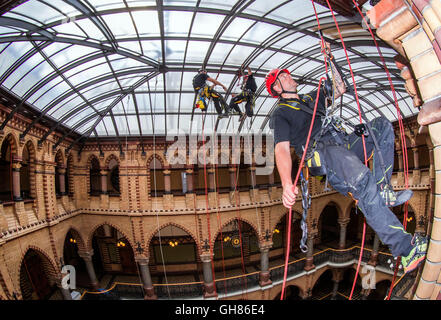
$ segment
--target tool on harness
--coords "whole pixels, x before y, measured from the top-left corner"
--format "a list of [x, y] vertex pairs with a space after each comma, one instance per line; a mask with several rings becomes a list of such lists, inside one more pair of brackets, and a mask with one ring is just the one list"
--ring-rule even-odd
[[[366, 122], [363, 123], [354, 127], [354, 132], [358, 135], [357, 131], [355, 131], [355, 127], [360, 126], [357, 130], [362, 130], [366, 129], [360, 136], [364, 135], [365, 137], [369, 134], [372, 138], [378, 157], [381, 169], [382, 169], [385, 180], [387, 185], [390, 185], [390, 182], [387, 177], [386, 173], [386, 169], [383, 156], [377, 140], [374, 134], [367, 118], [364, 112], [363, 108], [360, 107], [361, 118]], [[334, 57], [330, 58], [328, 57], [329, 61], [332, 62], [335, 67], [340, 75], [346, 87], [346, 93], [350, 94], [355, 100], [356, 98], [355, 93], [352, 86], [350, 86], [348, 81], [346, 77], [342, 71], [340, 67], [335, 61]], [[363, 127], [363, 129], [360, 128]]]
[[302, 237], [300, 241], [300, 248], [303, 253], [305, 253], [309, 250], [306, 244], [307, 242], [307, 225], [306, 221], [308, 209], [310, 208], [311, 202], [311, 197], [309, 193], [308, 186], [308, 180], [304, 178], [303, 174], [304, 173], [300, 172], [301, 181], [302, 201], [303, 212], [301, 221]]
[[357, 136], [362, 137], [360, 136], [365, 136], [365, 137], [369, 136], [369, 131], [365, 123], [363, 123], [356, 125], [354, 128], [354, 132]]

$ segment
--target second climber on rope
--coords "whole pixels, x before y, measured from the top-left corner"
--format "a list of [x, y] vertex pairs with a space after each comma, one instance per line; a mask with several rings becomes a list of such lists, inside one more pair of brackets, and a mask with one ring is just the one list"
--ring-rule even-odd
[[[255, 91], [257, 90], [257, 85], [250, 67], [247, 67], [247, 71], [243, 70], [240, 71], [241, 75], [243, 78], [242, 82], [240, 85], [241, 89], [241, 93], [237, 95], [233, 96], [228, 107], [230, 112], [233, 108], [240, 116], [239, 121], [243, 120], [245, 116], [252, 117], [253, 115], [253, 107]], [[245, 113], [242, 112], [239, 107], [239, 104], [246, 101], [245, 108]]]
[[[198, 70], [198, 74], [194, 76], [192, 83], [196, 94], [196, 107], [200, 109], [205, 112], [208, 108], [209, 100], [212, 99], [214, 103], [215, 108], [219, 116], [226, 117], [228, 116], [227, 109], [227, 105], [222, 95], [214, 89], [214, 85], [220, 85], [227, 92], [227, 87], [217, 80], [209, 77], [205, 69], [202, 68]], [[209, 86], [206, 81], [209, 81], [213, 83], [213, 85]]]
[[[331, 86], [322, 85], [319, 95], [316, 116], [305, 158], [305, 162], [311, 175], [326, 177], [327, 181], [335, 190], [344, 195], [351, 195], [364, 215], [367, 223], [378, 235], [381, 241], [388, 246], [394, 257], [401, 256], [405, 273], [415, 269], [425, 258], [427, 247], [427, 239], [417, 234], [413, 236], [405, 231], [402, 224], [388, 207], [401, 205], [412, 197], [412, 190], [405, 190], [397, 193], [387, 184], [392, 174], [394, 159], [394, 132], [391, 123], [384, 117], [376, 118], [369, 123], [381, 149], [376, 151], [371, 135], [365, 136], [366, 152], [368, 156], [373, 154], [374, 160], [373, 173], [364, 163], [364, 150], [362, 139], [364, 124], [357, 126], [353, 133], [348, 134], [331, 120], [323, 121], [326, 114], [326, 97], [330, 94], [325, 88]], [[276, 165], [281, 179], [283, 190], [282, 200], [285, 207], [291, 208], [298, 193], [298, 188], [292, 184], [292, 162], [290, 147], [294, 147], [294, 151], [299, 157], [303, 155], [317, 95], [317, 90], [306, 94], [298, 94], [297, 89], [298, 83], [294, 80], [287, 69], [273, 69], [266, 76], [266, 88], [271, 96], [280, 99], [277, 107], [271, 115], [270, 126], [274, 131]], [[336, 99], [346, 92], [346, 86], [330, 52], [330, 45], [326, 43], [324, 51], [328, 56], [334, 80], [333, 98]], [[378, 155], [380, 151], [383, 155], [386, 171], [379, 167]]]

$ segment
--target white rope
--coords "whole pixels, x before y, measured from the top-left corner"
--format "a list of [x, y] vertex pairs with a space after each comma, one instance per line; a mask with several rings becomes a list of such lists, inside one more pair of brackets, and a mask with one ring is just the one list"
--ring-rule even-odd
[[[126, 134], [126, 173], [127, 189], [127, 193], [129, 197], [128, 191], [129, 193], [129, 183], [128, 164], [128, 139]], [[137, 269], [138, 280], [143, 284], [142, 279], [140, 275], [139, 267], [138, 263], [135, 262]], [[141, 286], [141, 289], [143, 293], [143, 296], [145, 296], [144, 286]], [[132, 219], [130, 213], [129, 215], [129, 219], [131, 224], [132, 224]], [[126, 123], [128, 129], [129, 127], [128, 120], [126, 116]], [[125, 109], [124, 104], [122, 99], [121, 102], [122, 103], [124, 112], [125, 112]], [[129, 104], [130, 96], [128, 96], [127, 103], [128, 104]], [[135, 241], [135, 234], [134, 236], [133, 234], [134, 238], [133, 240]], [[133, 251], [136, 248], [132, 248]], [[130, 197], [129, 200], [130, 202]]]
[[[159, 246], [160, 248], [161, 257], [163, 268], [164, 276], [167, 289], [167, 291], [169, 299], [171, 299], [168, 280], [166, 270], [163, 251], [162, 246], [161, 229], [160, 231], [159, 216], [157, 209], [156, 211], [156, 206], [155, 204], [153, 209], [154, 209], [156, 213], [156, 219], [158, 231]], [[157, 195], [156, 172], [156, 161], [155, 157], [156, 151], [156, 146], [155, 131], [153, 127], [153, 167], [154, 175], [153, 173], [154, 185], [154, 193], [155, 201], [152, 202], [155, 203]], [[158, 78], [158, 76], [156, 76], [155, 87], [155, 98], [154, 105], [156, 108], [156, 97], [157, 97], [156, 93]], [[154, 122], [154, 112], [152, 112], [153, 124]]]

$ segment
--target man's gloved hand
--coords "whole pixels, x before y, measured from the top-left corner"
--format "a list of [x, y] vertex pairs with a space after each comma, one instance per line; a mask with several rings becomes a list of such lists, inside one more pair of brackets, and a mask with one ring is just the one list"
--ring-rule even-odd
[[354, 133], [358, 136], [360, 137], [363, 136], [367, 137], [369, 134], [367, 127], [364, 123], [360, 123], [362, 124], [355, 125], [354, 129]]

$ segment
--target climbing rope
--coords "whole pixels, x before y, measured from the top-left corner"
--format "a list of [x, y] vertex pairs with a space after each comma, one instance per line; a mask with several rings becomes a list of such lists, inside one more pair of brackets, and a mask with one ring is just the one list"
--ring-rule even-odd
[[[152, 158], [153, 164], [153, 169], [154, 175], [153, 173], [154, 181], [154, 189], [155, 201], [152, 202], [156, 205], [152, 208], [156, 213], [156, 219], [158, 231], [158, 235], [160, 252], [161, 256], [162, 264], [167, 291], [169, 299], [171, 299], [171, 296], [168, 281], [165, 263], [164, 259], [164, 255], [162, 245], [162, 240], [160, 227], [158, 210], [156, 208], [157, 187], [156, 180], [156, 161], [155, 157], [156, 153], [156, 142], [154, 128], [153, 126], [153, 160]], [[158, 77], [156, 77], [155, 84], [155, 92], [156, 92], [157, 87]], [[154, 123], [154, 112], [152, 112], [152, 113], [153, 125]], [[156, 97], [157, 95], [155, 94], [155, 98], [154, 105], [156, 108]]]
[[[393, 96], [397, 112], [397, 119], [398, 119], [401, 143], [403, 155], [403, 165], [405, 181], [405, 186], [407, 190], [409, 186], [407, 146], [404, 131], [404, 127], [402, 119], [401, 113], [392, 80], [384, 58], [379, 47], [372, 30], [366, 20], [357, 3], [353, 0], [354, 5], [364, 22], [367, 27], [376, 47], [378, 53], [381, 60], [389, 82]], [[387, 298], [389, 300], [393, 289], [397, 274], [399, 265], [400, 263], [400, 259], [397, 259], [396, 265], [393, 278]], [[408, 206], [408, 200], [404, 206], [404, 211], [403, 226], [406, 231], [407, 228]]]

